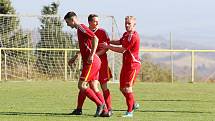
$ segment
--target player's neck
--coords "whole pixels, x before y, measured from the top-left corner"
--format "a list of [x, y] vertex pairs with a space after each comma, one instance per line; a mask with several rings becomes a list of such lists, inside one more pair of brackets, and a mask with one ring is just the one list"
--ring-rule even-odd
[[80, 27], [80, 24], [79, 24], [75, 24], [75, 28], [77, 29], [79, 25]]
[[136, 30], [133, 30], [129, 31], [126, 32], [130, 33], [134, 33], [135, 31]]
[[75, 25], [76, 30], [78, 27], [79, 25], [80, 27], [80, 24], [78, 20], [77, 22], [76, 20]]
[[94, 32], [95, 31], [99, 28], [95, 27], [97, 28], [94, 28], [90, 26], [89, 25], [89, 29]]

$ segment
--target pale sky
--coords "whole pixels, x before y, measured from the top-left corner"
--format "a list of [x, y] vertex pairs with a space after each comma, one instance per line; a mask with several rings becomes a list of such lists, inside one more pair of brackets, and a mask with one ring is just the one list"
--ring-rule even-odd
[[[136, 16], [137, 20], [137, 31], [142, 34], [150, 36], [155, 36], [159, 35], [163, 36], [167, 36], [171, 31], [175, 37], [189, 39], [195, 41], [199, 41], [203, 40], [206, 41], [210, 40], [215, 40], [215, 13], [214, 15], [215, 7], [215, 0], [129, 0], [131, 1], [125, 0], [59, 0], [60, 2], [59, 12], [62, 17], [69, 11], [73, 10], [79, 15], [87, 15], [91, 13], [96, 13], [100, 15], [111, 15], [115, 16], [118, 26], [120, 31], [124, 31], [124, 17], [128, 15], [132, 15]], [[54, 0], [31, 0], [27, 1], [19, 0], [11, 0], [17, 12], [21, 14], [40, 14], [42, 6], [50, 4]]]

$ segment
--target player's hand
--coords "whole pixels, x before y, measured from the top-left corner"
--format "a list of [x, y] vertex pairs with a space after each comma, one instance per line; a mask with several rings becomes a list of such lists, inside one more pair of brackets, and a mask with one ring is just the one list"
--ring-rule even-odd
[[87, 61], [88, 64], [92, 64], [94, 57], [93, 59], [93, 55], [90, 54]]
[[98, 45], [100, 46], [98, 47], [100, 47], [104, 49], [109, 49], [108, 46], [108, 44], [106, 43], [102, 43]]
[[76, 55], [68, 61], [68, 64], [71, 68], [72, 66], [77, 58], [78, 58], [78, 55]]

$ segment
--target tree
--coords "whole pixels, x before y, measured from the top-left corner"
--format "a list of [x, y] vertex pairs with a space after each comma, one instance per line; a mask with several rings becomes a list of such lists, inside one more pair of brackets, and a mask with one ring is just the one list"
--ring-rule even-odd
[[10, 0], [0, 0], [0, 13], [3, 14], [15, 14], [15, 11], [11, 4]]
[[[47, 6], [44, 6], [42, 10], [41, 9], [41, 14], [44, 15], [40, 18], [41, 24], [40, 32], [41, 40], [36, 44], [37, 48], [73, 48], [74, 46], [72, 42], [71, 35], [67, 34], [68, 33], [63, 32], [62, 27], [63, 29], [63, 25], [59, 16], [57, 16], [59, 4], [58, 4], [54, 2]], [[36, 56], [37, 54], [37, 65], [42, 72], [45, 73], [52, 75], [53, 73], [54, 75], [58, 74], [62, 75], [63, 72], [64, 74], [64, 51], [37, 51]]]
[[[10, 0], [0, 0], [0, 40], [1, 44], [0, 42], [1, 47], [10, 48], [27, 48], [33, 46], [29, 44], [30, 39], [29, 35], [24, 33], [20, 27], [19, 23], [19, 19], [16, 15], [15, 9], [12, 6]], [[28, 52], [26, 51], [9, 50], [7, 51], [3, 51], [2, 53], [7, 55], [2, 57], [2, 59], [6, 61], [8, 66], [9, 65], [13, 64], [15, 65], [14, 66], [18, 65], [17, 66], [22, 63], [22, 64], [26, 64], [27, 62], [27, 58]], [[22, 58], [21, 62], [18, 58], [16, 57]], [[7, 60], [4, 58], [5, 56], [7, 59]], [[13, 63], [17, 63], [15, 64]]]
[[139, 78], [137, 78], [141, 81], [148, 82], [170, 82], [171, 80], [171, 74], [169, 69], [167, 68], [169, 67], [162, 68], [160, 65], [156, 64], [153, 63], [150, 58], [151, 58], [150, 55], [146, 55], [146, 57], [145, 57], [143, 62], [142, 63], [141, 70], [139, 74]]

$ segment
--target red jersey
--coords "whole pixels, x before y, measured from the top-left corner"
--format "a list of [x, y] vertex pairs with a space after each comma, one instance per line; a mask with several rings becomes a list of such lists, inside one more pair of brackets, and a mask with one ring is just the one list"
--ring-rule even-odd
[[[99, 73], [99, 82], [102, 84], [107, 83], [107, 80], [108, 82], [111, 77], [112, 79], [112, 75], [110, 69], [108, 65], [107, 54], [105, 53], [99, 56], [99, 57], [101, 60], [101, 67]], [[99, 42], [96, 52], [97, 52], [103, 49], [104, 48], [99, 47], [100, 42], [101, 43], [105, 43], [104, 42], [108, 44], [110, 44], [110, 39], [107, 33], [104, 29], [100, 28], [97, 29], [93, 31], [96, 36], [98, 37], [99, 41]]]
[[120, 42], [122, 46], [123, 47], [127, 50], [123, 53], [123, 64], [127, 64], [140, 63], [139, 53], [140, 39], [138, 34], [135, 30], [134, 32], [126, 32], [124, 33], [122, 39], [121, 37]]
[[92, 43], [91, 38], [92, 40], [95, 35], [88, 27], [83, 24], [80, 24], [77, 29], [77, 31], [79, 46], [83, 62], [84, 63], [86, 63], [90, 53], [91, 53]]
[[[96, 29], [95, 31], [93, 31], [95, 35], [96, 35], [99, 40], [98, 44], [99, 42], [96, 52], [97, 52], [103, 49], [100, 47], [99, 46], [100, 43], [104, 43], [104, 42], [108, 44], [110, 44], [110, 39], [107, 33], [104, 29], [100, 28]], [[105, 52], [104, 54], [99, 56], [101, 60], [106, 59], [107, 61], [107, 55]]]

